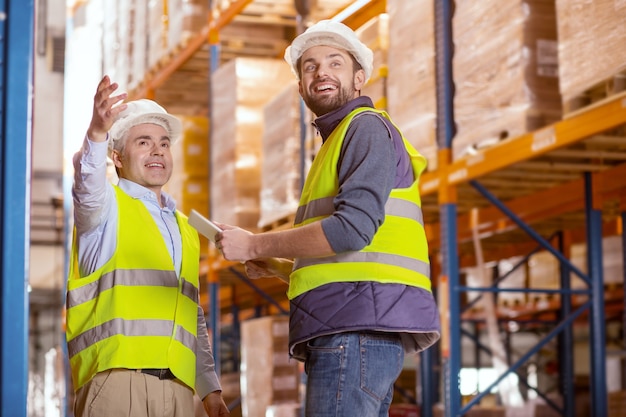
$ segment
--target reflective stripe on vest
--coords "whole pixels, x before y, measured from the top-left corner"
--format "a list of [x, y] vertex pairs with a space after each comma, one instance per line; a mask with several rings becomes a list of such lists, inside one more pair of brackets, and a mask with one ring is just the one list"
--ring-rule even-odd
[[[316, 217], [326, 217], [331, 215], [334, 211], [334, 207], [333, 203], [334, 197], [324, 197], [312, 201], [298, 208], [295, 219], [295, 223], [297, 224]], [[423, 227], [423, 217], [421, 208], [413, 202], [405, 200], [390, 197], [385, 206], [385, 211], [386, 215], [390, 215], [417, 220]]]
[[[409, 187], [401, 189], [393, 189], [385, 206], [385, 220], [375, 235], [371, 243], [360, 251], [342, 253], [331, 256], [314, 258], [299, 258], [295, 260], [288, 293], [290, 299], [316, 287], [330, 282], [369, 281], [404, 284], [431, 290], [430, 267], [418, 186], [420, 174], [425, 167], [425, 159], [403, 138], [404, 144], [411, 158], [415, 179], [414, 183]], [[320, 220], [331, 215], [335, 209], [333, 202], [337, 192], [337, 165], [341, 147], [348, 127], [353, 118], [364, 112], [373, 112], [388, 118], [386, 113], [368, 108], [359, 108], [349, 114], [339, 125], [326, 141], [314, 161], [308, 176], [294, 223], [296, 227]]]
[[76, 239], [73, 243], [66, 302], [67, 312], [67, 327], [66, 332], [74, 389], [78, 389], [99, 372], [112, 368], [170, 368], [176, 377], [191, 388], [195, 387], [197, 328], [199, 285], [198, 277], [199, 243], [197, 232], [189, 225], [186, 217], [177, 211], [176, 217], [183, 241], [181, 276], [177, 278], [172, 260], [158, 228], [144, 204], [115, 187], [119, 214], [117, 244], [114, 254], [101, 268], [86, 276], [80, 276], [78, 269]]
[[[133, 336], [160, 336], [169, 338], [172, 334], [173, 322], [168, 320], [135, 320], [113, 319], [99, 326], [93, 328], [85, 332], [68, 342], [68, 353], [70, 358], [94, 344], [116, 335]], [[177, 327], [177, 331], [174, 335], [174, 339], [185, 345], [188, 349], [195, 350], [196, 336], [191, 334], [181, 327]]]
[[[171, 273], [167, 271], [149, 270], [119, 270], [103, 275], [99, 280], [75, 289], [68, 293], [65, 307], [70, 308], [89, 301], [95, 299], [100, 292], [112, 289], [114, 285], [139, 286], [178, 287], [178, 280], [172, 277]], [[184, 280], [182, 282], [182, 294], [186, 296], [196, 303], [198, 302], [198, 292], [194, 285]]]

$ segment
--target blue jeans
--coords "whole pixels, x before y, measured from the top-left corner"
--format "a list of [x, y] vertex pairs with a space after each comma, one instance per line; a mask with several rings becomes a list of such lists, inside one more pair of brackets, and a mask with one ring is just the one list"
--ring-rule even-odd
[[305, 369], [307, 374], [305, 408], [305, 417], [387, 417], [393, 394], [393, 386], [402, 369], [404, 358], [404, 352], [399, 336], [394, 334], [357, 332], [318, 337], [308, 342]]

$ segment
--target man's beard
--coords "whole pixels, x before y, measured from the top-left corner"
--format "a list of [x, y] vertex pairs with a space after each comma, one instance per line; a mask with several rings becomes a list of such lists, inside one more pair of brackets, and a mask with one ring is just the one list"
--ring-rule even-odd
[[343, 88], [341, 85], [336, 95], [319, 97], [318, 95], [312, 96], [308, 94], [303, 97], [303, 99], [308, 108], [318, 117], [322, 116], [339, 108], [354, 98], [354, 83], [348, 88]]

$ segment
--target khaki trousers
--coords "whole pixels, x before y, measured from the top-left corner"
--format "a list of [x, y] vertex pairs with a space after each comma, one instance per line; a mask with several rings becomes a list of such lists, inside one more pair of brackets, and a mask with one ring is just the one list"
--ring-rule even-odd
[[75, 417], [194, 417], [193, 391], [188, 387], [178, 380], [161, 380], [157, 377], [141, 373], [139, 371], [122, 369], [113, 369], [98, 373], [93, 379], [78, 390], [75, 395], [74, 413]]

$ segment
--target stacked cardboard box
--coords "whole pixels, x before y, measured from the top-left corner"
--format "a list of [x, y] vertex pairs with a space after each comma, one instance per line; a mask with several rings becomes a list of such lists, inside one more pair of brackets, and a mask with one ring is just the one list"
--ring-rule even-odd
[[453, 160], [461, 157], [475, 149], [487, 146], [504, 139], [518, 136], [559, 120], [561, 116], [561, 99], [559, 93], [557, 61], [557, 30], [554, 0], [487, 0], [478, 2], [470, 0], [458, 0], [453, 18], [453, 36], [454, 40], [453, 75], [455, 87], [454, 110], [457, 132], [453, 141]]
[[[527, 278], [526, 269], [524, 265], [518, 267], [514, 270], [512, 270], [513, 267], [519, 264], [523, 257], [514, 257], [498, 262], [498, 276], [503, 277], [506, 275], [505, 279], [498, 284], [499, 288], [518, 288], [523, 289], [527, 287]], [[503, 291], [505, 292], [496, 293], [496, 298], [498, 305], [508, 307], [515, 307], [525, 305], [527, 302], [527, 294], [523, 292]]]
[[[262, 141], [262, 150], [263, 156], [261, 172], [260, 208], [259, 228], [267, 228], [291, 217], [295, 212], [298, 206], [303, 179], [302, 173], [306, 174], [310, 165], [310, 156], [311, 146], [307, 140], [311, 135], [306, 135], [304, 144], [301, 135], [303, 125], [306, 132], [311, 132], [307, 122], [311, 117], [309, 111], [304, 110], [304, 124], [301, 126], [301, 101], [295, 76], [292, 81], [274, 98], [264, 108], [263, 114], [264, 118]], [[304, 170], [301, 174], [301, 166]]]
[[105, 73], [118, 83], [122, 89], [124, 89], [130, 77], [129, 70], [129, 32], [132, 22], [127, 11], [131, 6], [131, 0], [119, 0], [115, 2], [106, 2], [106, 8], [101, 4], [96, 3], [88, 5], [95, 12], [102, 16], [102, 65]]
[[[626, 15], [626, 2], [615, 0], [556, 0], [559, 45], [558, 50], [560, 90], [565, 104], [572, 105], [571, 101], [579, 97], [584, 100], [593, 100], [590, 90], [598, 84], [607, 81], [606, 87], [611, 87], [611, 79], [615, 76], [621, 74], [622, 82], [626, 77]], [[603, 93], [610, 94], [610, 90]]]
[[428, 159], [428, 170], [434, 170], [437, 166], [436, 124], [436, 89], [434, 19], [434, 2], [427, 0], [387, 0], [389, 23], [388, 75], [387, 82], [387, 109], [392, 119], [399, 127], [408, 141], [422, 154]]
[[626, 391], [622, 390], [621, 391], [609, 392], [608, 395], [608, 417], [626, 417]]
[[107, 2], [107, 7], [99, 6], [104, 16], [112, 15], [117, 21], [116, 26], [106, 25], [103, 34], [105, 41], [111, 39], [103, 49], [116, 56], [111, 62], [111, 69], [104, 65], [110, 75], [113, 71], [120, 76], [115, 78], [123, 89], [136, 89], [145, 79], [147, 74], [166, 60], [191, 37], [199, 33], [208, 20], [208, 2], [201, 0], [119, 0], [115, 2]]
[[[560, 263], [552, 254], [546, 251], [542, 251], [533, 255], [529, 261], [529, 288], [561, 289], [559, 266], [560, 268]], [[607, 236], [603, 238], [602, 246], [603, 282], [606, 287], [623, 285], [623, 256], [621, 236]], [[584, 274], [588, 273], [587, 247], [585, 242], [571, 245], [568, 257], [572, 264]], [[587, 289], [588, 286], [576, 273], [570, 272], [570, 287], [574, 289]], [[551, 297], [544, 294], [538, 293], [530, 296], [536, 301], [544, 301]], [[584, 301], [589, 297], [585, 295], [575, 295], [572, 299]], [[553, 299], [558, 299], [559, 295], [555, 295]]]
[[260, 215], [260, 202], [262, 155], [262, 142], [264, 126], [264, 108], [284, 87], [285, 80], [293, 81], [293, 76], [289, 67], [283, 59], [274, 59], [236, 58], [224, 64], [212, 74], [212, 113], [211, 164], [212, 168], [211, 183], [211, 216], [217, 221], [255, 230], [257, 229]]
[[[624, 279], [624, 272], [622, 242], [622, 237], [618, 235], [613, 236], [607, 236], [602, 239], [602, 266], [603, 282], [606, 287], [613, 287], [623, 285]], [[571, 262], [582, 272], [588, 274], [587, 243], [572, 244], [570, 258]], [[585, 289], [589, 287], [578, 275], [572, 272], [570, 275], [572, 288], [581, 288]], [[581, 295], [573, 297], [581, 300], [585, 300], [587, 296]]]
[[[203, 116], [177, 116], [181, 119], [183, 126], [183, 134], [180, 140], [171, 147], [174, 167], [170, 181], [162, 188], [177, 201], [177, 209], [188, 215], [193, 208], [205, 216], [209, 216], [209, 125], [208, 118]], [[209, 241], [201, 237], [202, 251], [206, 251]]]
[[386, 90], [387, 80], [387, 64], [389, 29], [389, 20], [387, 15], [383, 14], [373, 18], [356, 30], [356, 33], [360, 40], [370, 48], [374, 54], [373, 71], [371, 77], [362, 90], [362, 94], [370, 97], [376, 108], [382, 109], [386, 109], [387, 94]]
[[204, 26], [208, 24], [208, 18], [209, 2], [202, 0], [167, 0], [167, 15], [163, 18], [167, 20], [167, 51], [170, 52], [185, 44], [189, 39], [200, 32]]
[[296, 404], [300, 402], [300, 370], [297, 362], [289, 357], [288, 348], [288, 338], [289, 328], [287, 316], [266, 316], [249, 320], [243, 321], [241, 325], [241, 394], [243, 415], [250, 417], [265, 417], [268, 410], [272, 405], [285, 404]]

